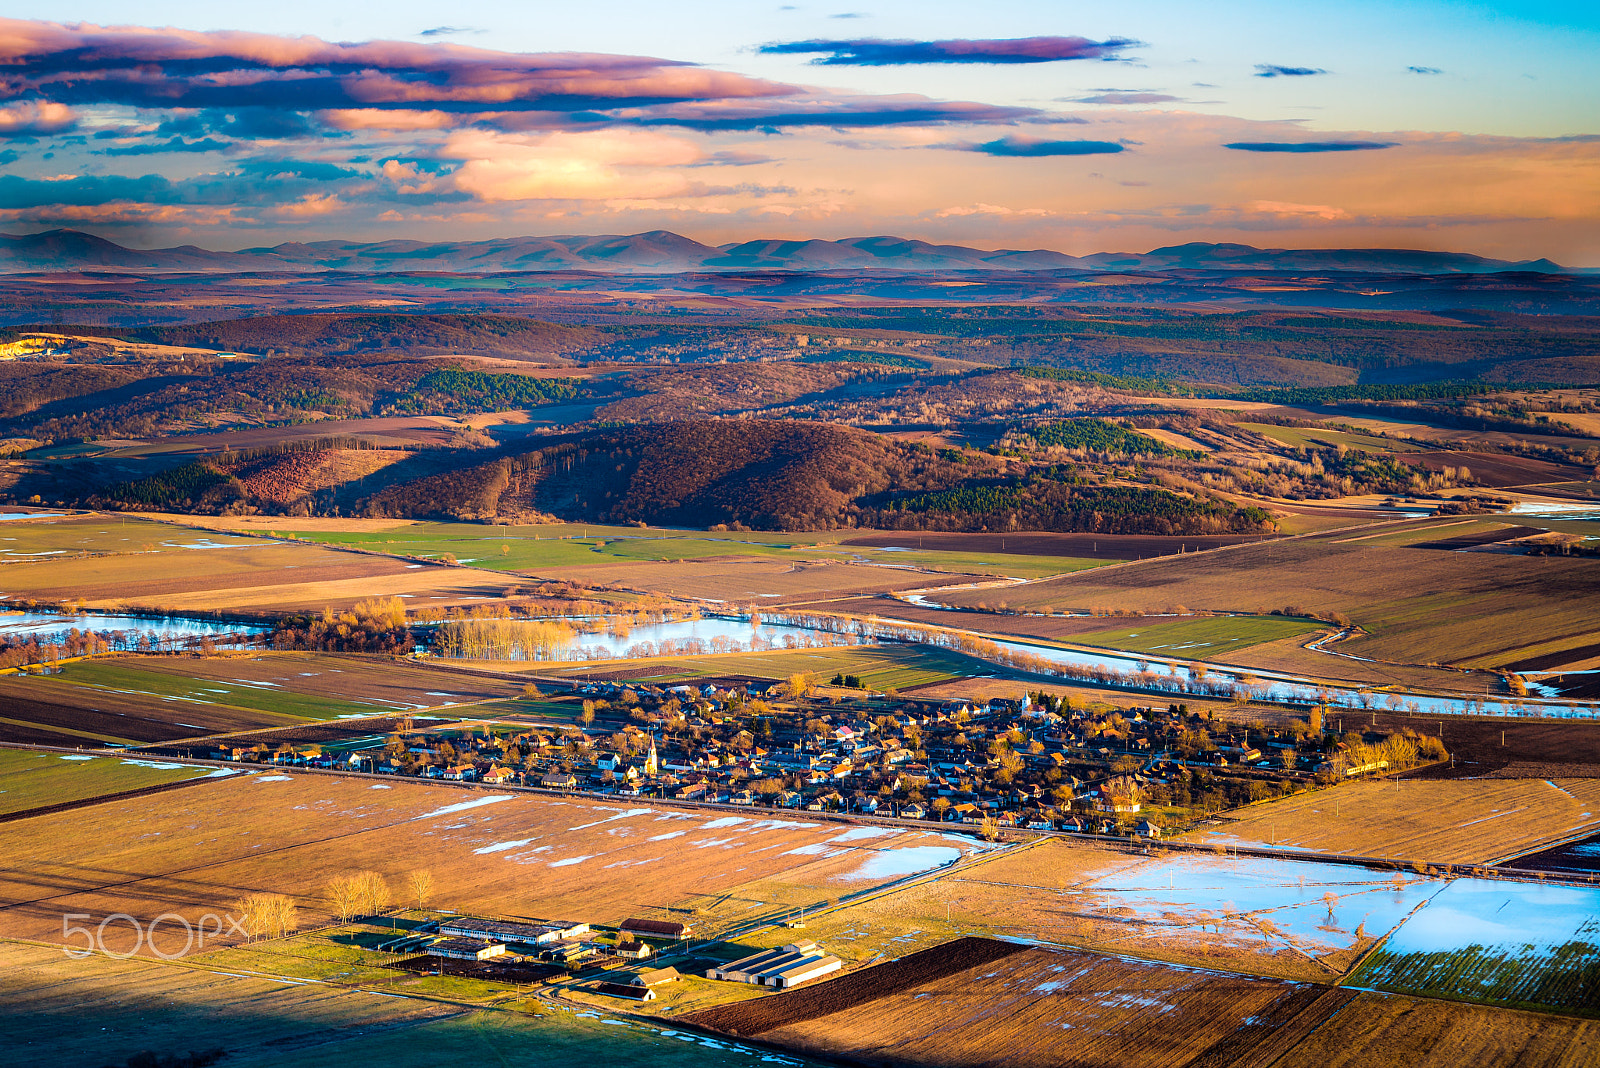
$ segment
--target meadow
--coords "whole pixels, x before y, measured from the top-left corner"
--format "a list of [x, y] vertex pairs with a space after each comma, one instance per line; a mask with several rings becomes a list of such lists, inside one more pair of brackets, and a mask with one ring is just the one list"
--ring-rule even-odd
[[503, 596], [517, 579], [471, 568], [452, 568], [340, 551], [309, 544], [232, 537], [154, 524], [167, 534], [166, 542], [152, 549], [86, 556], [55, 556], [4, 566], [5, 593], [13, 600], [60, 602], [78, 599], [95, 608], [138, 608], [166, 612], [229, 610], [259, 612], [319, 611], [326, 606], [345, 607], [363, 599], [398, 595], [432, 607], [469, 604]]
[[92, 689], [63, 682], [58, 676], [10, 676], [0, 677], [0, 740], [29, 744], [97, 748], [102, 744], [138, 744], [233, 730], [288, 726], [305, 721], [275, 713], [184, 701], [155, 692], [137, 693]]
[[160, 676], [177, 676], [180, 686], [195, 682], [245, 695], [256, 694], [263, 702], [277, 697], [315, 710], [294, 714], [327, 719], [326, 710], [341, 708], [341, 714], [369, 714], [375, 711], [412, 710], [493, 700], [518, 695], [522, 686], [512, 681], [477, 675], [429, 660], [399, 661], [389, 657], [259, 650], [208, 657], [152, 657], [96, 662], [95, 667], [138, 672], [149, 677], [138, 681], [151, 688], [166, 688]]
[[[67, 664], [53, 680], [61, 684], [119, 695], [144, 695], [194, 705], [214, 705], [266, 713], [277, 716], [316, 720], [376, 714], [393, 710], [393, 705], [364, 701], [334, 699], [324, 695], [300, 693], [280, 688], [280, 683], [237, 678], [193, 677], [180, 673], [186, 665], [154, 660], [96, 659]], [[160, 665], [155, 669], [146, 668], [146, 664]]]
[[115, 757], [95, 757], [5, 749], [0, 751], [0, 816], [46, 806], [91, 799], [117, 793], [208, 776], [214, 770], [206, 767]]
[[1363, 781], [1255, 805], [1230, 813], [1221, 825], [1192, 833], [1191, 839], [1224, 845], [1274, 845], [1278, 848], [1439, 863], [1493, 864], [1590, 830], [1600, 831], [1600, 778], [1473, 779], [1437, 780]]
[[0, 535], [0, 563], [22, 562], [30, 558], [87, 554], [130, 554], [187, 555], [190, 546], [204, 540], [221, 547], [252, 544], [253, 539], [218, 534], [202, 539], [191, 530], [176, 525], [109, 513], [8, 521]]
[[1298, 448], [1311, 449], [1333, 448], [1342, 445], [1348, 448], [1380, 453], [1392, 452], [1404, 445], [1396, 441], [1365, 434], [1314, 427], [1310, 428], [1281, 426], [1270, 424], [1241, 422], [1232, 424], [1241, 429], [1249, 430], [1275, 441]]
[[[470, 523], [383, 521], [381, 526], [367, 520], [320, 520], [313, 524], [291, 519], [270, 520], [255, 518], [245, 523], [220, 521], [235, 529], [282, 534], [313, 543], [427, 559], [451, 556], [459, 563], [536, 575], [560, 572], [555, 569], [602, 567], [618, 569], [621, 565], [749, 558], [796, 564], [821, 561], [885, 564], [964, 574], [983, 574], [1035, 578], [1093, 567], [1109, 561], [1061, 555], [909, 548], [916, 535], [901, 538], [908, 545], [872, 546], [839, 544], [861, 532], [847, 529], [829, 532], [791, 533], [755, 531], [702, 531], [649, 527], [564, 524], [488, 526]], [[191, 523], [204, 522], [188, 516], [175, 518]]]
[[815, 674], [823, 684], [836, 675], [856, 675], [867, 689], [903, 691], [960, 678], [993, 674], [993, 666], [960, 653], [928, 646], [890, 644], [681, 657], [627, 661], [595, 661], [572, 664], [539, 665], [543, 674], [576, 679], [588, 678], [631, 679], [659, 684], [715, 678], [744, 678], [784, 680], [798, 674]]
[[1073, 636], [1075, 643], [1139, 652], [1209, 660], [1230, 655], [1233, 651], [1268, 642], [1304, 637], [1328, 628], [1322, 621], [1288, 617], [1258, 616], [1201, 618], [1089, 631]]

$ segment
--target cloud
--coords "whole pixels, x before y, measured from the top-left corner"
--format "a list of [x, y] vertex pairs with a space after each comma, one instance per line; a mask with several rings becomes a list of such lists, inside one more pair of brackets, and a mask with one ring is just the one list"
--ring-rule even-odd
[[765, 54], [802, 55], [815, 54], [823, 57], [812, 60], [813, 64], [827, 66], [877, 66], [923, 64], [1025, 64], [1086, 59], [1112, 60], [1121, 58], [1123, 49], [1141, 46], [1139, 41], [1114, 37], [1100, 42], [1075, 37], [1037, 37], [1001, 40], [974, 40], [964, 39], [929, 41], [898, 39], [813, 40], [769, 43], [758, 50]]
[[1030, 141], [1012, 137], [1008, 137], [972, 146], [968, 150], [998, 157], [1021, 157], [1025, 158], [1075, 156], [1119, 153], [1125, 150], [1121, 143], [1089, 140]]
[[71, 129], [77, 124], [77, 115], [71, 108], [55, 102], [35, 100], [22, 100], [0, 106], [0, 138], [29, 137], [52, 134]]
[[396, 41], [328, 42], [309, 36], [291, 38], [257, 33], [93, 25], [0, 19], [0, 99], [49, 99], [65, 104], [116, 104], [154, 108], [235, 108], [268, 106], [292, 111], [366, 107], [526, 110], [572, 110], [684, 100], [771, 97], [794, 92], [791, 86], [658, 58], [584, 53], [509, 53], [450, 43], [415, 43]]
[[315, 120], [324, 127], [345, 132], [366, 131], [414, 132], [443, 129], [455, 126], [461, 121], [459, 116], [450, 112], [435, 110], [332, 109], [314, 113]]
[[1277, 216], [1316, 218], [1330, 221], [1348, 218], [1350, 214], [1342, 209], [1326, 205], [1312, 205], [1270, 201], [1254, 201], [1249, 206], [1250, 210], [1256, 213]]
[[308, 194], [294, 201], [276, 206], [272, 210], [275, 215], [287, 218], [305, 218], [332, 214], [343, 210], [348, 206], [338, 195], [331, 194]]
[[616, 121], [639, 126], [673, 126], [704, 131], [749, 130], [772, 132], [799, 127], [821, 127], [837, 129], [911, 125], [976, 124], [1007, 124], [1041, 116], [1037, 109], [957, 101], [939, 101], [913, 94], [890, 96], [855, 96], [841, 95], [798, 97], [780, 101], [723, 101], [687, 103], [616, 113]]
[[439, 26], [428, 29], [419, 32], [418, 36], [430, 38], [449, 36], [463, 34], [479, 34], [487, 32], [481, 29], [472, 27]]
[[235, 147], [235, 142], [217, 140], [209, 137], [198, 141], [187, 141], [180, 137], [174, 137], [164, 142], [151, 142], [122, 146], [114, 146], [97, 151], [96, 154], [112, 157], [142, 156], [175, 153], [204, 153], [227, 150]]
[[1318, 68], [1285, 66], [1274, 64], [1257, 64], [1255, 68], [1257, 77], [1270, 78], [1283, 76], [1288, 77], [1300, 77], [1327, 74], [1326, 70]]
[[[75, 120], [72, 107], [124, 106], [166, 115], [143, 154], [178, 150], [209, 135], [237, 141], [277, 141], [366, 135], [373, 138], [479, 126], [507, 132], [591, 131], [611, 126], [676, 126], [708, 132], [750, 130], [772, 132], [808, 126], [841, 128], [956, 123], [1010, 123], [1038, 116], [1037, 109], [929, 99], [923, 96], [827, 93], [659, 58], [583, 53], [510, 53], [442, 41], [327, 42], [316, 38], [0, 19], [0, 138], [66, 130]], [[1079, 41], [1053, 38], [1014, 42], [935, 42], [928, 47], [956, 51], [1004, 46], [1035, 59], [1050, 58], [1036, 41]]]
[[1427, 75], [1438, 75], [1444, 72], [1439, 68], [1424, 66], [1414, 66], [1408, 66], [1407, 70], [1412, 73]]
[[590, 133], [554, 133], [535, 140], [480, 131], [468, 131], [453, 136], [442, 151], [450, 157], [465, 160], [453, 175], [455, 188], [486, 201], [627, 199], [650, 200], [691, 194], [694, 190], [688, 178], [667, 168], [691, 165], [703, 159], [703, 150], [693, 142], [654, 131], [638, 130], [612, 130]]
[[1108, 105], [1127, 105], [1161, 103], [1179, 101], [1183, 99], [1172, 95], [1150, 92], [1137, 92], [1109, 91], [1085, 97], [1071, 98], [1069, 102]]
[[1046, 217], [1055, 214], [1049, 210], [1040, 208], [1014, 209], [980, 202], [969, 206], [960, 206], [944, 208], [934, 213], [934, 218], [960, 218], [972, 216], [1022, 217]]
[[1375, 150], [1396, 147], [1399, 143], [1359, 140], [1341, 140], [1335, 141], [1300, 142], [1236, 142], [1223, 144], [1224, 148], [1235, 150], [1260, 153], [1324, 153]]

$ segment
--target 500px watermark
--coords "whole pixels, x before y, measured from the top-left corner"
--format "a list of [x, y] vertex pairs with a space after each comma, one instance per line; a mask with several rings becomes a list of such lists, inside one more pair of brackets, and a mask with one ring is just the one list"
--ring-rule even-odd
[[[62, 914], [62, 929], [65, 955], [74, 959], [83, 959], [97, 953], [119, 959], [131, 958], [145, 946], [158, 958], [173, 960], [186, 956], [191, 950], [203, 949], [208, 939], [214, 941], [237, 934], [248, 938], [248, 933], [242, 925], [243, 917], [237, 919], [227, 914], [206, 913], [195, 924], [182, 915], [168, 912], [144, 923], [128, 913], [116, 913], [106, 916], [95, 926], [82, 925], [75, 921], [93, 921], [93, 915], [86, 913]], [[114, 946], [123, 947], [130, 932], [133, 939], [132, 948], [111, 948], [106, 944], [109, 931]], [[174, 952], [170, 947], [181, 931], [183, 941], [182, 948]], [[158, 932], [163, 936], [161, 945], [156, 944]]]

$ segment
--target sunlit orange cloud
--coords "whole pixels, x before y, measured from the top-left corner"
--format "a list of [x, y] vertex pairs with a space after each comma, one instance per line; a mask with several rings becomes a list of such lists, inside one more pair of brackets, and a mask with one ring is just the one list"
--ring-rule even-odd
[[26, 208], [0, 209], [0, 223], [41, 223], [81, 225], [177, 225], [186, 228], [212, 228], [253, 221], [238, 208], [231, 206], [169, 205], [133, 202], [114, 202], [101, 205], [87, 206], [46, 205]]
[[445, 155], [466, 160], [453, 175], [456, 188], [488, 201], [648, 199], [685, 195], [694, 184], [686, 173], [672, 169], [699, 162], [706, 155], [699, 143], [646, 130], [612, 130], [590, 133], [557, 133], [534, 138], [475, 130], [453, 135], [444, 148]]
[[349, 205], [335, 194], [316, 195], [308, 194], [292, 202], [275, 206], [270, 212], [274, 215], [287, 218], [303, 218], [332, 215], [345, 210]]
[[465, 121], [462, 117], [448, 112], [436, 110], [333, 109], [313, 113], [317, 121], [330, 128], [346, 131], [380, 131], [411, 132], [451, 128]]
[[0, 106], [0, 137], [10, 137], [56, 133], [70, 128], [77, 123], [78, 116], [71, 108], [59, 103], [47, 101], [25, 100]]
[[310, 36], [289, 37], [238, 31], [209, 31], [0, 19], [0, 67], [6, 71], [0, 98], [76, 94], [62, 98], [151, 106], [228, 106], [245, 100], [233, 89], [257, 85], [280, 106], [322, 108], [367, 104], [524, 102], [544, 98], [615, 101], [744, 98], [786, 95], [793, 87], [697, 65], [647, 57], [580, 53], [509, 53], [448, 43], [419, 44], [399, 41], [329, 42]]

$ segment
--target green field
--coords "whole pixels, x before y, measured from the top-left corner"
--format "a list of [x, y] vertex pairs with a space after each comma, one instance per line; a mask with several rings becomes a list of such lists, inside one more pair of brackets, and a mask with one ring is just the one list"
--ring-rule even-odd
[[1389, 452], [1401, 447], [1401, 443], [1376, 436], [1311, 427], [1289, 427], [1266, 424], [1241, 422], [1234, 425], [1291, 446], [1303, 448], [1334, 448], [1341, 444], [1348, 448], [1371, 452]]
[[612, 563], [693, 560], [736, 555], [799, 562], [821, 559], [858, 559], [874, 563], [907, 565], [937, 570], [1034, 578], [1081, 570], [1115, 561], [978, 552], [908, 551], [836, 544], [860, 531], [848, 530], [800, 533], [683, 531], [651, 528], [558, 524], [543, 526], [489, 526], [465, 523], [421, 523], [375, 532], [281, 531], [302, 540], [406, 556], [437, 558], [449, 553], [460, 563], [507, 571], [536, 572], [547, 569]]
[[1206, 658], [1263, 643], [1310, 634], [1329, 626], [1322, 622], [1292, 617], [1256, 616], [1252, 617], [1217, 617], [1153, 623], [1130, 627], [1122, 627], [1073, 636], [1073, 640], [1084, 644], [1168, 656]]
[[247, 545], [260, 543], [250, 538], [180, 527], [158, 522], [105, 515], [34, 520], [12, 520], [0, 525], [0, 563], [12, 559], [36, 559], [85, 553], [178, 552], [199, 545]]
[[249, 685], [189, 677], [141, 669], [124, 662], [90, 660], [66, 665], [55, 679], [69, 684], [115, 692], [144, 694], [184, 701], [244, 709], [302, 719], [322, 720], [394, 711], [391, 706], [344, 701], [324, 696], [298, 693], [259, 685]]
[[84, 757], [15, 750], [0, 750], [0, 815], [64, 802], [81, 800], [208, 775], [212, 769], [198, 766], [150, 766], [148, 762], [136, 763], [117, 757]]
[[621, 669], [637, 667], [636, 679], [658, 684], [732, 675], [777, 680], [808, 672], [817, 674], [824, 683], [836, 674], [857, 675], [869, 689], [904, 689], [968, 677], [993, 674], [993, 666], [956, 652], [920, 645], [884, 645], [755, 652], [632, 661], [600, 661], [543, 666], [547, 672], [579, 679], [590, 673], [603, 673], [610, 678]]

